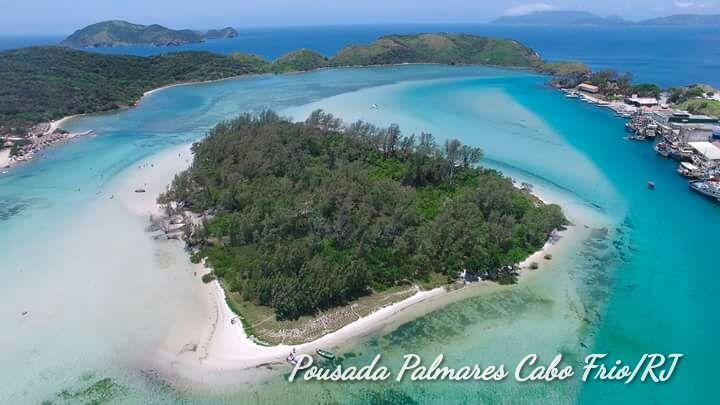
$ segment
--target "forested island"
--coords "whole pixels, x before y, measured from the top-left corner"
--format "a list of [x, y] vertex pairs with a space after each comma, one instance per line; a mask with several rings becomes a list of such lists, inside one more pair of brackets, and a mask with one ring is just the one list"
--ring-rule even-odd
[[198, 43], [209, 39], [232, 38], [239, 36], [237, 31], [230, 27], [204, 32], [186, 29], [180, 30], [173, 30], [157, 24], [148, 25], [134, 24], [126, 21], [112, 20], [93, 24], [76, 31], [61, 42], [62, 46], [77, 48], [112, 47], [135, 45], [176, 46], [193, 43]]
[[397, 125], [382, 129], [361, 121], [348, 125], [330, 115], [317, 110], [305, 122], [294, 123], [269, 111], [256, 115], [244, 114], [233, 120], [220, 123], [201, 141], [193, 145], [194, 159], [191, 168], [177, 175], [168, 190], [158, 200], [172, 216], [189, 212], [203, 220], [185, 229], [186, 242], [195, 249], [194, 259], [204, 258], [214, 271], [206, 280], [217, 276], [228, 291], [231, 302], [272, 307], [278, 320], [290, 320], [396, 286], [433, 281], [443, 284], [455, 280], [463, 272], [503, 283], [514, 283], [518, 263], [542, 247], [552, 232], [567, 223], [558, 205], [547, 205], [494, 170], [477, 167], [483, 152], [452, 139], [439, 146], [430, 134], [403, 136]]

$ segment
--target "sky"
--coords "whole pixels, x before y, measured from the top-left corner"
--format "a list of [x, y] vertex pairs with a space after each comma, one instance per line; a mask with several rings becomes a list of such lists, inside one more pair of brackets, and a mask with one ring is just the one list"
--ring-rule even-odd
[[304, 25], [362, 24], [415, 23], [484, 23], [503, 15], [517, 15], [539, 10], [582, 10], [604, 15], [616, 14], [629, 19], [640, 19], [681, 13], [720, 14], [720, 0], [480, 0], [202, 0], [0, 0], [0, 35], [65, 35], [92, 23], [112, 19], [120, 19], [143, 24], [157, 23], [173, 28], [204, 29], [223, 26], [244, 27]]

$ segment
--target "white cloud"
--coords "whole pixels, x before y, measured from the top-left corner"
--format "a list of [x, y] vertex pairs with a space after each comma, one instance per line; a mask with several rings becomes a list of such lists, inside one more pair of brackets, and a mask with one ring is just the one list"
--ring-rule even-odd
[[532, 3], [528, 4], [520, 5], [506, 9], [503, 14], [507, 16], [514, 16], [530, 14], [534, 12], [543, 11], [547, 11], [556, 9], [556, 7], [552, 5], [545, 3]]
[[677, 8], [681, 8], [685, 9], [688, 8], [703, 9], [707, 9], [714, 8], [715, 4], [713, 1], [699, 3], [694, 1], [690, 1], [674, 0], [673, 5]]
[[695, 2], [691, 1], [674, 1], [674, 6], [678, 8], [689, 8], [695, 6]]

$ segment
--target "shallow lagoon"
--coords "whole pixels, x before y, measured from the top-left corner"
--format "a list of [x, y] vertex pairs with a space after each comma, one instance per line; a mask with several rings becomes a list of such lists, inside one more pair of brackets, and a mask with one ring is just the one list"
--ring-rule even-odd
[[[422, 402], [436, 398], [455, 403], [475, 399], [487, 401], [568, 400], [591, 404], [607, 398], [690, 402], [713, 396], [712, 360], [718, 353], [715, 342], [718, 318], [712, 297], [720, 282], [712, 247], [720, 232], [720, 211], [715, 204], [690, 193], [670, 162], [657, 158], [649, 145], [624, 141], [623, 122], [603, 110], [568, 99], [543, 85], [546, 78], [519, 72], [474, 67], [408, 66], [390, 68], [329, 70], [304, 74], [258, 76], [207, 84], [176, 87], [152, 94], [133, 110], [72, 120], [66, 127], [71, 130], [94, 129], [99, 135], [51, 150], [46, 157], [0, 177], [0, 266], [4, 279], [0, 301], [0, 323], [8, 326], [0, 341], [10, 352], [0, 376], [6, 382], [0, 390], [0, 402], [73, 399], [61, 390], [74, 394], [109, 376], [115, 384], [93, 386], [116, 400], [132, 401], [147, 395], [158, 403], [186, 399], [258, 401], [287, 400], [289, 394], [298, 401]], [[108, 198], [123, 184], [118, 178], [159, 152], [201, 137], [214, 123], [243, 111], [273, 108], [299, 119], [315, 108], [323, 108], [348, 120], [361, 118], [379, 124], [398, 123], [405, 132], [431, 131], [441, 140], [452, 136], [485, 149], [486, 164], [536, 184], [541, 190], [568, 202], [576, 223], [596, 227], [607, 225], [610, 230], [569, 249], [522, 285], [469, 297], [375, 336], [369, 336], [340, 349], [349, 364], [364, 364], [380, 351], [390, 364], [399, 364], [402, 353], [415, 352], [429, 359], [444, 352], [449, 364], [515, 362], [531, 351], [548, 358], [559, 352], [578, 362], [587, 352], [607, 352], [630, 363], [646, 352], [677, 352], [686, 354], [673, 380], [661, 386], [613, 383], [499, 384], [480, 383], [328, 384], [288, 384], [278, 377], [260, 386], [219, 392], [179, 392], [155, 383], [151, 375], [137, 371], [145, 352], [178, 320], [196, 316], [190, 266], [177, 245], [155, 243], [142, 231], [146, 219], [125, 211]], [[653, 192], [644, 187], [650, 178], [659, 186]]]

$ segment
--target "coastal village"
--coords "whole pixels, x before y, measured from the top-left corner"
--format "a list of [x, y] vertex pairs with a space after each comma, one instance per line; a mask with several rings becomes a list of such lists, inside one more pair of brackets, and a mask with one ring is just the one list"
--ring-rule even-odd
[[79, 137], [93, 135], [95, 131], [88, 131], [72, 133], [59, 128], [60, 121], [49, 123], [40, 123], [32, 127], [25, 136], [19, 136], [7, 135], [0, 138], [0, 170], [6, 169], [20, 163], [26, 162], [30, 160], [43, 150], [51, 146], [70, 141]]
[[[699, 194], [720, 202], [720, 121], [718, 117], [702, 114], [695, 114], [679, 108], [672, 100], [673, 96], [667, 91], [651, 95], [627, 94], [609, 94], [600, 90], [600, 86], [586, 82], [582, 82], [573, 86], [559, 86], [566, 96], [613, 110], [618, 116], [629, 120], [625, 125], [629, 140], [650, 142], [660, 158], [674, 159], [678, 164], [676, 170], [679, 175], [688, 179], [689, 188]], [[692, 100], [704, 103], [720, 103], [720, 93], [708, 86], [695, 85], [682, 90], [692, 94]], [[650, 189], [655, 189], [655, 183], [649, 178], [646, 186]]]

